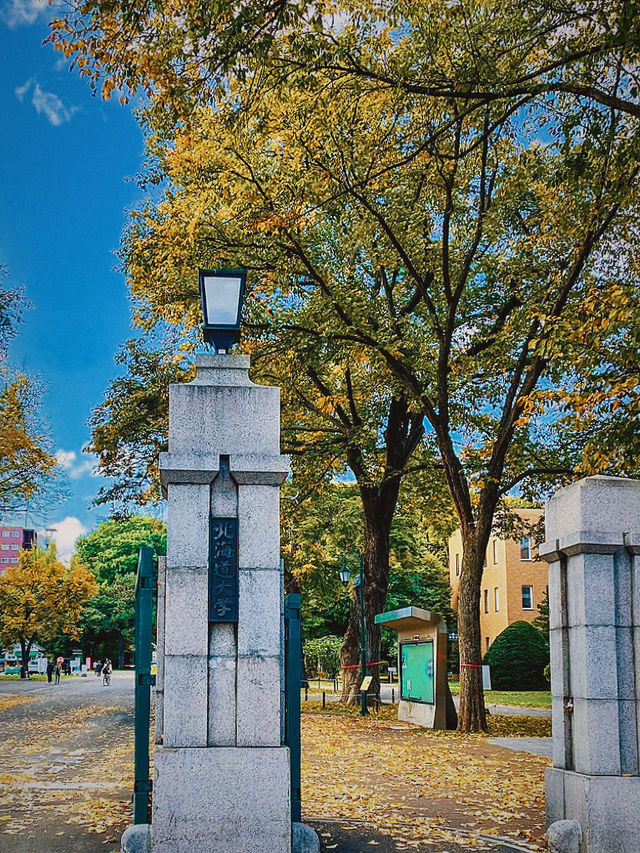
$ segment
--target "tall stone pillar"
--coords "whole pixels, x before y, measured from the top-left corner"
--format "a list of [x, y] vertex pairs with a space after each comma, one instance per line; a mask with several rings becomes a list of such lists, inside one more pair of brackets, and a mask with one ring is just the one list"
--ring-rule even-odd
[[547, 815], [549, 825], [559, 820], [577, 820], [582, 830], [582, 853], [638, 853], [640, 846], [640, 567], [640, 481], [597, 476], [585, 479], [563, 489], [546, 505], [546, 541], [539, 552], [549, 563], [550, 642], [553, 731], [553, 767], [547, 771]]
[[169, 452], [160, 457], [161, 478], [168, 495], [168, 543], [164, 576], [159, 579], [164, 607], [159, 614], [157, 710], [152, 836], [152, 853], [290, 853], [291, 841], [289, 754], [283, 743], [283, 665], [282, 580], [279, 555], [279, 487], [289, 468], [279, 449], [279, 388], [256, 386], [248, 378], [249, 357], [237, 355], [199, 355], [195, 381], [170, 388]]

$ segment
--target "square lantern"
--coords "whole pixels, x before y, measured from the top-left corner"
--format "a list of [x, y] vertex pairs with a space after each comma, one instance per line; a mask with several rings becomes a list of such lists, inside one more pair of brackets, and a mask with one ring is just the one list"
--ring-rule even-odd
[[199, 269], [199, 281], [204, 321], [203, 334], [205, 341], [214, 347], [216, 351], [226, 352], [232, 344], [239, 340], [243, 296], [247, 273], [246, 269], [229, 269], [207, 270]]

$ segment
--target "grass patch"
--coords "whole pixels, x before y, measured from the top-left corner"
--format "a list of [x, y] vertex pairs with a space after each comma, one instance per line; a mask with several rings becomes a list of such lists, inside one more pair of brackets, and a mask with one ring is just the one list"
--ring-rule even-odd
[[[19, 674], [6, 674], [2, 673], [0, 676], [0, 681], [23, 681], [25, 682], [30, 681], [47, 682], [47, 674], [31, 674], [28, 679], [21, 679]], [[62, 675], [60, 679], [65, 680], [80, 677], [77, 675]]]
[[21, 679], [20, 674], [8, 674], [2, 673], [0, 676], [0, 681], [46, 681], [47, 679], [46, 674], [33, 674], [27, 679]]
[[[498, 704], [519, 707], [542, 708], [547, 709], [551, 709], [551, 695], [550, 691], [502, 691], [492, 690], [484, 692], [485, 700], [485, 704]], [[460, 687], [459, 682], [449, 682], [452, 695], [459, 695], [460, 691]]]

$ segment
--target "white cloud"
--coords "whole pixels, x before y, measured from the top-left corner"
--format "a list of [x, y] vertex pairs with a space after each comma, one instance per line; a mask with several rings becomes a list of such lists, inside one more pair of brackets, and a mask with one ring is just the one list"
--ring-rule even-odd
[[64, 105], [59, 97], [54, 93], [46, 92], [41, 89], [40, 85], [36, 83], [33, 90], [32, 103], [39, 114], [43, 112], [52, 125], [57, 126], [69, 120], [76, 111], [76, 108], [67, 109]]
[[67, 108], [63, 103], [59, 96], [52, 92], [44, 92], [35, 78], [31, 77], [21, 86], [16, 87], [14, 90], [16, 97], [22, 102], [27, 94], [32, 90], [32, 95], [31, 102], [39, 114], [43, 113], [53, 126], [57, 126], [69, 120], [79, 108], [75, 107]]
[[10, 0], [4, 6], [2, 10], [2, 17], [8, 26], [13, 29], [20, 26], [28, 26], [33, 24], [41, 17], [47, 17], [51, 14], [48, 0]]
[[52, 523], [47, 528], [38, 530], [38, 536], [41, 541], [45, 540], [54, 542], [56, 546], [58, 558], [64, 563], [68, 565], [75, 549], [75, 543], [78, 537], [87, 534], [88, 530], [76, 517], [67, 517], [61, 521]]
[[31, 87], [33, 81], [33, 77], [31, 77], [21, 86], [16, 87], [14, 90], [16, 97], [22, 102], [25, 96]]
[[60, 448], [55, 454], [56, 459], [60, 468], [67, 473], [71, 479], [77, 479], [86, 474], [95, 475], [95, 457], [89, 454], [89, 458], [79, 459], [74, 451], [66, 451]]

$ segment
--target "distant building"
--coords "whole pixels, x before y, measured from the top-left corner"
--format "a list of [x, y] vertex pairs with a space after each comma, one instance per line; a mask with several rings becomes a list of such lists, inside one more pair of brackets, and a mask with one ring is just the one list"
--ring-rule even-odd
[[[495, 638], [509, 625], [517, 621], [533, 621], [538, 615], [538, 608], [548, 590], [548, 568], [546, 562], [537, 560], [537, 547], [531, 536], [523, 536], [520, 540], [504, 539], [492, 535], [488, 544], [482, 581], [480, 608], [480, 617], [482, 652], [485, 653]], [[460, 574], [462, 563], [462, 542], [460, 530], [456, 530], [449, 539], [449, 567], [453, 609], [457, 611]], [[544, 510], [524, 508], [515, 510], [522, 519], [532, 526], [540, 520]]]
[[0, 573], [4, 568], [18, 563], [18, 553], [20, 549], [29, 549], [34, 548], [37, 544], [37, 535], [36, 530], [13, 526], [8, 526], [0, 524]]

